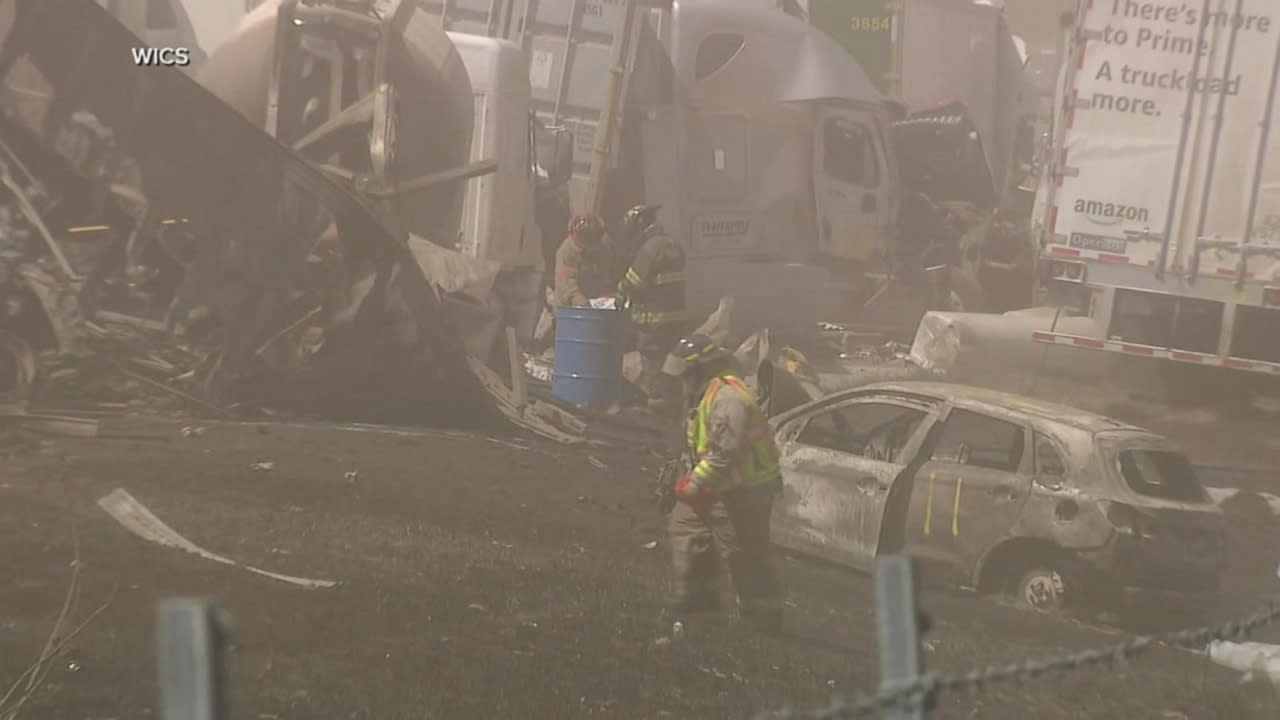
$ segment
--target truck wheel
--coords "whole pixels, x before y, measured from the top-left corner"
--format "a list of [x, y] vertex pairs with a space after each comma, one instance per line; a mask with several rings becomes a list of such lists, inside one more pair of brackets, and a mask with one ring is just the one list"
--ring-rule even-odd
[[1024, 573], [1014, 584], [1012, 591], [1013, 597], [1019, 606], [1041, 612], [1057, 612], [1065, 609], [1069, 598], [1068, 592], [1069, 588], [1063, 572], [1049, 565], [1039, 565]]

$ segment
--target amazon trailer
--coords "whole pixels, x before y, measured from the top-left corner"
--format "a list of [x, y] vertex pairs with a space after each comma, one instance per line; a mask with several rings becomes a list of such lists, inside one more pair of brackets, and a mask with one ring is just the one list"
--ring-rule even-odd
[[1094, 318], [1099, 337], [1082, 337], [1056, 332], [1036, 333], [1034, 340], [1175, 362], [1160, 373], [1190, 364], [1280, 377], [1280, 140], [1276, 131], [1276, 94], [1280, 59], [1280, 4], [1270, 0], [1080, 0], [1073, 25], [1065, 30], [1067, 52], [1056, 90], [1052, 134], [1053, 155], [1040, 184], [1037, 215], [1041, 241], [1041, 288], [1055, 305]]

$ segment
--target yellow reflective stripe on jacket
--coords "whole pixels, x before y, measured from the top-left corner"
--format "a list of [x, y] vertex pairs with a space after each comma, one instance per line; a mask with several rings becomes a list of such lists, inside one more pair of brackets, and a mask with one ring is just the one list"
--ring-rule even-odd
[[682, 271], [670, 272], [657, 274], [653, 279], [652, 285], [645, 281], [634, 268], [629, 268], [624, 275], [622, 286], [629, 286], [638, 288], [651, 287], [681, 283], [686, 281], [686, 274]]
[[[780, 476], [779, 455], [767, 418], [758, 408], [750, 391], [740, 379], [733, 377], [723, 377], [712, 380], [697, 409], [687, 429], [687, 442], [699, 460], [691, 474], [700, 483], [705, 483], [718, 492], [734, 489], [732, 485], [736, 479], [743, 488], [756, 486], [776, 480]], [[708, 449], [708, 437], [706, 421], [716, 394], [726, 386], [744, 395], [752, 404], [755, 411], [747, 429], [747, 436], [730, 472], [725, 477], [704, 459]]]
[[674, 311], [669, 312], [647, 311], [632, 312], [632, 320], [634, 324], [644, 326], [668, 325], [683, 322], [687, 316], [684, 312]]

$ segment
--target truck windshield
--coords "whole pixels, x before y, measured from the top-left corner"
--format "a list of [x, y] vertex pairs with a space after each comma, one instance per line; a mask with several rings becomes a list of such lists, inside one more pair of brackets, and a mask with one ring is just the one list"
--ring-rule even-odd
[[1121, 475], [1130, 489], [1145, 496], [1167, 500], [1185, 502], [1204, 502], [1206, 497], [1191, 465], [1182, 454], [1170, 451], [1142, 449], [1120, 450], [1117, 458]]

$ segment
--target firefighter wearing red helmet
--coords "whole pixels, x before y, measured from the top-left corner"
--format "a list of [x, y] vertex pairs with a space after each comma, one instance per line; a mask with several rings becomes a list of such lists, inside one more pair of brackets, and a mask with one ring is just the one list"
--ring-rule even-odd
[[612, 294], [614, 287], [612, 254], [603, 223], [598, 217], [591, 215], [576, 216], [570, 223], [568, 235], [556, 253], [555, 280], [552, 302], [554, 307], [580, 307], [589, 305], [590, 299]]

